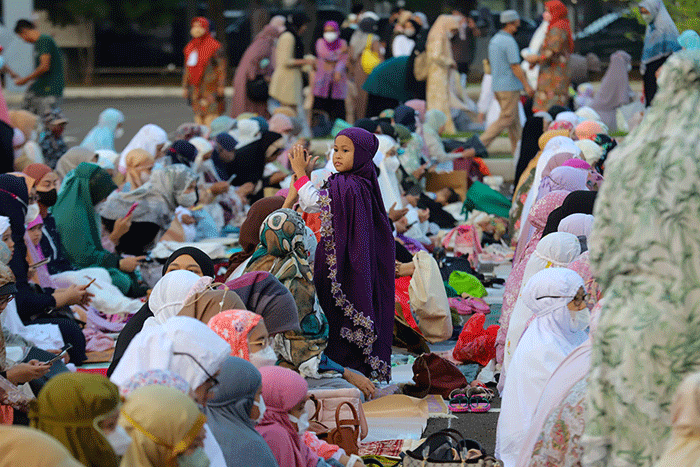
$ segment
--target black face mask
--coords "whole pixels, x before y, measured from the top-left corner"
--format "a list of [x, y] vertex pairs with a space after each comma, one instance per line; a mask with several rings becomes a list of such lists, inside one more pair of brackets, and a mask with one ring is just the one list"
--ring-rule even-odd
[[53, 207], [57, 201], [57, 191], [55, 188], [45, 192], [37, 191], [38, 199], [39, 203], [47, 207]]

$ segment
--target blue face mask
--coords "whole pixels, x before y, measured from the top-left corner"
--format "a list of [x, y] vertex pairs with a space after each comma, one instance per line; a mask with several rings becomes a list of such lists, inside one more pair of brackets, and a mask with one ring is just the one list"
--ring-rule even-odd
[[187, 455], [183, 454], [177, 457], [178, 467], [209, 467], [210, 461], [202, 447], [198, 447], [200, 448], [195, 449], [192, 453]]

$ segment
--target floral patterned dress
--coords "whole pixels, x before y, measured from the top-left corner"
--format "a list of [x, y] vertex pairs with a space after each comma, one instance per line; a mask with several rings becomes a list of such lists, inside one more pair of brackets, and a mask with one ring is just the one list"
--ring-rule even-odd
[[528, 467], [567, 467], [580, 466], [583, 449], [579, 440], [583, 434], [585, 424], [584, 415], [584, 406], [586, 390], [586, 380], [582, 378], [571, 390], [560, 406], [555, 408], [550, 414], [536, 443]]
[[554, 105], [568, 107], [570, 79], [568, 74], [569, 40], [567, 32], [560, 28], [553, 28], [547, 33], [542, 50], [542, 62], [533, 107], [533, 112], [546, 111]]
[[696, 150], [700, 135], [700, 80], [700, 53], [693, 51], [674, 54], [666, 63], [659, 79], [659, 94], [642, 122], [611, 155], [607, 164], [606, 179], [597, 198], [595, 209], [595, 227], [590, 239], [590, 257], [592, 270], [606, 297], [593, 343], [587, 398], [584, 465], [603, 466], [651, 466], [660, 458], [671, 433], [671, 405], [675, 391], [684, 377], [700, 369], [700, 231], [700, 153]]

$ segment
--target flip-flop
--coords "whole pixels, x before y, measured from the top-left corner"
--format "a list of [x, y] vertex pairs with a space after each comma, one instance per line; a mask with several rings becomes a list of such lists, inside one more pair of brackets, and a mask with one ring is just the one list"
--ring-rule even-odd
[[466, 413], [471, 411], [469, 399], [463, 395], [458, 395], [451, 398], [449, 404], [450, 411], [454, 413]]
[[490, 411], [491, 405], [489, 401], [485, 397], [478, 395], [470, 396], [468, 405], [469, 409], [469, 412], [474, 413], [486, 413]]

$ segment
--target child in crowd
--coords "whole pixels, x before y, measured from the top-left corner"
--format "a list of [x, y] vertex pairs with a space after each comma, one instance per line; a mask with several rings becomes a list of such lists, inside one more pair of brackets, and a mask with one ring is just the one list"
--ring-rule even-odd
[[43, 120], [45, 129], [40, 135], [38, 143], [41, 148], [44, 159], [49, 167], [55, 167], [58, 160], [68, 151], [68, 147], [63, 139], [63, 133], [68, 122], [62, 113], [60, 109], [55, 109], [44, 115]]

